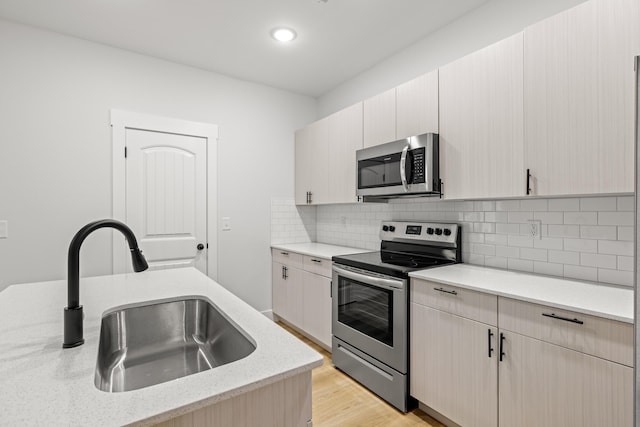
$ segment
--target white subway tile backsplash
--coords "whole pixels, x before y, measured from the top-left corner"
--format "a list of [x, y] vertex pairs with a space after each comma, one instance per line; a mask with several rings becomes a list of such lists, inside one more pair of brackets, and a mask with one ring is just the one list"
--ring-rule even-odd
[[510, 258], [519, 258], [520, 256], [520, 248], [516, 247], [506, 246], [496, 246], [496, 251], [495, 255], [499, 257]]
[[564, 265], [564, 277], [569, 278], [582, 280], [593, 281], [598, 281], [598, 268], [580, 266], [570, 265]]
[[627, 241], [633, 241], [634, 239], [634, 228], [629, 226], [620, 226], [616, 228], [618, 229], [617, 238], [618, 240]]
[[584, 252], [591, 253], [597, 253], [597, 240], [587, 239], [578, 239], [564, 238], [564, 249], [570, 251]]
[[608, 254], [629, 256], [633, 256], [634, 252], [633, 241], [618, 241], [598, 240], [598, 252], [602, 254]]
[[633, 271], [623, 271], [610, 269], [606, 269], [598, 268], [598, 280], [605, 283], [609, 283], [621, 285], [631, 287], [633, 286]]
[[576, 237], [574, 238], [580, 237], [580, 226], [574, 225], [548, 225], [548, 235], [551, 237]]
[[578, 211], [580, 210], [580, 199], [576, 198], [566, 198], [562, 199], [549, 199], [548, 204], [548, 211], [559, 211], [563, 212]]
[[508, 264], [507, 268], [510, 270], [515, 270], [527, 272], [533, 272], [533, 261], [514, 258], [508, 258]]
[[499, 200], [501, 201], [496, 201], [496, 211], [519, 211], [520, 209], [520, 200]]
[[613, 226], [580, 226], [580, 237], [586, 239], [610, 239], [612, 240], [617, 239], [617, 227]]
[[549, 262], [558, 263], [568, 265], [580, 265], [580, 253], [578, 252], [563, 251], [555, 250], [548, 250], [548, 258]]
[[523, 259], [538, 261], [542, 261], [546, 262], [548, 258], [547, 255], [547, 250], [543, 249], [527, 248], [520, 248], [520, 258]]
[[581, 265], [586, 266], [602, 268], [613, 269], [617, 269], [617, 260], [616, 256], [612, 255], [595, 254], [587, 253], [581, 253]]
[[541, 239], [533, 239], [534, 248], [543, 249], [563, 250], [564, 244], [564, 240], [561, 238], [544, 237]]
[[540, 220], [544, 224], [564, 224], [564, 216], [562, 212], [533, 212], [533, 220]]
[[[507, 200], [453, 201], [414, 199], [396, 199], [387, 204], [373, 204], [326, 205], [315, 207], [296, 207], [292, 198], [272, 199], [272, 243], [314, 241], [358, 247], [373, 250], [379, 249], [379, 227], [382, 220], [409, 220], [462, 223], [463, 261], [472, 264], [585, 280], [626, 285], [632, 284], [634, 223], [634, 196], [600, 197]], [[530, 219], [540, 220], [542, 239], [529, 237]]]
[[484, 242], [488, 244], [498, 245], [502, 245], [506, 246], [508, 243], [508, 239], [507, 235], [497, 234], [485, 234], [484, 237]]
[[506, 212], [485, 212], [485, 222], [496, 223], [507, 223], [508, 221], [508, 213]]
[[593, 197], [589, 198], [580, 198], [580, 211], [616, 211], [617, 207], [617, 202], [616, 198], [612, 197]]
[[520, 209], [523, 211], [548, 211], [548, 199], [524, 199], [526, 200], [521, 200], [520, 205]]
[[530, 212], [509, 212], [508, 215], [508, 222], [511, 223], [528, 223], [529, 220], [533, 220], [533, 212], [529, 211]]
[[520, 234], [520, 228], [519, 224], [514, 224], [496, 223], [496, 233], [499, 234], [505, 234], [509, 235], [516, 234]]
[[634, 223], [634, 212], [600, 212], [598, 215], [598, 225], [615, 225], [632, 226]]
[[489, 256], [495, 256], [496, 254], [496, 246], [494, 245], [482, 244], [471, 244], [471, 253]]
[[492, 257], [486, 256], [485, 259], [485, 266], [489, 267], [507, 269], [508, 265], [507, 258], [501, 257]]
[[618, 256], [617, 259], [617, 269], [623, 271], [634, 271], [634, 257], [630, 256]]
[[635, 209], [634, 198], [633, 196], [625, 196], [623, 197], [617, 197], [617, 211], [634, 211]]
[[598, 225], [598, 212], [564, 212], [564, 224], [592, 225]]
[[533, 248], [533, 239], [529, 236], [513, 235], [509, 235], [508, 238], [508, 245], [511, 246], [522, 247], [526, 247]]
[[534, 261], [534, 272], [540, 274], [555, 276], [563, 276], [564, 267], [563, 264], [551, 263], [538, 261]]

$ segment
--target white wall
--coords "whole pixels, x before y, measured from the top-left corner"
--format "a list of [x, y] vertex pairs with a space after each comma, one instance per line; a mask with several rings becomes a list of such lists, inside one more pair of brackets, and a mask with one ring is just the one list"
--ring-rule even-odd
[[395, 54], [389, 58], [318, 98], [318, 118], [324, 117], [343, 108], [387, 90], [427, 72], [520, 31], [527, 26], [585, 1], [586, 0], [492, 0], [411, 46]]
[[[293, 191], [293, 132], [316, 117], [316, 104], [314, 99], [192, 68], [0, 20], [0, 218], [9, 221], [9, 239], [0, 239], [0, 290], [11, 284], [65, 278], [68, 245], [74, 233], [87, 222], [110, 216], [112, 203], [110, 109], [114, 108], [215, 124], [219, 125], [219, 218], [231, 217], [232, 231], [219, 232], [219, 282], [261, 311], [271, 308], [270, 265], [270, 211], [272, 196], [292, 197]], [[81, 271], [83, 275], [110, 274], [111, 256], [110, 230], [100, 230], [86, 240], [81, 251]]]

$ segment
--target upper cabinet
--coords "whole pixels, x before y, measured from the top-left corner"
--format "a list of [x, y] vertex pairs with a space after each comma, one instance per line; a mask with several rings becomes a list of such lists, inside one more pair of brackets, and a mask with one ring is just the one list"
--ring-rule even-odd
[[357, 202], [355, 183], [356, 177], [356, 165], [355, 152], [363, 147], [363, 103], [361, 102], [313, 123], [295, 133], [295, 201], [297, 205], [341, 203], [352, 203]]
[[441, 68], [439, 77], [440, 115], [440, 160], [444, 197], [450, 199], [521, 196], [525, 194], [526, 181], [523, 156], [523, 35], [520, 33], [474, 53]]
[[364, 101], [363, 131], [364, 141], [364, 147], [369, 147], [396, 140], [396, 89], [391, 89]]
[[439, 114], [438, 113], [438, 70], [435, 70], [401, 85], [396, 88], [396, 139], [400, 139], [416, 135], [427, 133], [438, 133]]
[[329, 147], [329, 168], [328, 183], [331, 203], [353, 203], [357, 201], [356, 190], [356, 151], [363, 148], [363, 102], [354, 105], [329, 116], [329, 127], [328, 131]]
[[527, 28], [524, 33], [524, 102], [525, 124], [525, 166], [532, 172], [531, 189], [533, 195], [584, 194], [634, 192], [634, 130], [633, 126], [634, 98], [634, 55], [640, 54], [640, 3], [636, 0], [591, 0]]
[[368, 99], [364, 101], [364, 118], [363, 123], [364, 147], [369, 147], [424, 133], [438, 133], [438, 70], [434, 70], [399, 86]]
[[328, 203], [329, 197], [328, 193], [329, 153], [328, 132], [329, 126], [327, 117], [311, 124], [295, 133], [295, 204], [315, 204]]

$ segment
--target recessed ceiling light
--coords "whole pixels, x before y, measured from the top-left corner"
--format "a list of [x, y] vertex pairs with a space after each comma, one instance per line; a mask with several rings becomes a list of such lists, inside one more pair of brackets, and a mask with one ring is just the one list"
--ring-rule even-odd
[[282, 42], [289, 42], [295, 39], [297, 35], [295, 31], [291, 29], [283, 27], [279, 27], [272, 30], [270, 35], [276, 40]]

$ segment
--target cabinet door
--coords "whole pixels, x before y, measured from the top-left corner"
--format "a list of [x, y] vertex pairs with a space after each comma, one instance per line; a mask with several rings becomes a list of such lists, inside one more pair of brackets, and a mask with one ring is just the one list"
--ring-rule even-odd
[[295, 200], [297, 205], [308, 204], [307, 192], [311, 192], [311, 204], [317, 204], [326, 203], [328, 196], [328, 163], [329, 159], [328, 142], [328, 123], [326, 118], [313, 123], [295, 133]]
[[303, 272], [304, 293], [303, 312], [303, 330], [318, 340], [330, 349], [331, 346], [331, 299], [330, 295], [331, 279], [323, 276], [307, 272]]
[[286, 288], [287, 284], [285, 279], [284, 264], [273, 262], [272, 265], [272, 307], [274, 314], [284, 318], [287, 317], [287, 292]]
[[[273, 310], [275, 314], [297, 327], [303, 328], [303, 271], [286, 265], [273, 262], [272, 283]], [[282, 268], [286, 269], [283, 273]]]
[[399, 139], [426, 133], [438, 133], [438, 69], [401, 85], [396, 88], [396, 98], [397, 110], [396, 118], [397, 122], [396, 131], [396, 138]]
[[[458, 424], [467, 427], [479, 426], [497, 427], [498, 402], [497, 351], [497, 329], [487, 325], [417, 304], [411, 302], [410, 323], [410, 392], [412, 396]], [[489, 358], [489, 344], [493, 350]]]
[[527, 28], [524, 33], [525, 57], [525, 125], [526, 167], [531, 169], [533, 195], [546, 195], [634, 192], [634, 55], [640, 54], [640, 3], [636, 0], [591, 0]]
[[499, 425], [524, 427], [553, 426], [571, 427], [608, 426], [631, 426], [633, 418], [633, 369], [616, 363], [510, 332], [505, 332], [504, 356], [499, 368]]
[[368, 147], [390, 142], [396, 140], [396, 89], [394, 88], [368, 99], [364, 101], [363, 126], [364, 147]]
[[352, 203], [357, 201], [356, 192], [356, 150], [363, 148], [363, 104], [360, 102], [328, 117], [328, 135], [329, 144], [328, 167], [328, 175], [329, 203]]
[[526, 180], [523, 162], [524, 139], [523, 132], [523, 35], [520, 33], [442, 67], [439, 74], [441, 175], [444, 182], [444, 197], [449, 199], [521, 196], [525, 194]]

